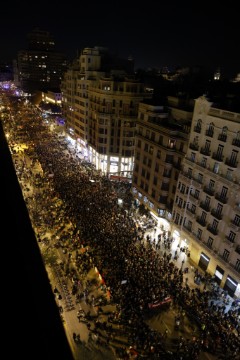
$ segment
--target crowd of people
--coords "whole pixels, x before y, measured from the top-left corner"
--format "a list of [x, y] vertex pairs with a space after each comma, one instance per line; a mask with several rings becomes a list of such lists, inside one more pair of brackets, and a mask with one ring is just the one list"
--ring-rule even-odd
[[[209, 276], [205, 280], [207, 285], [202, 291], [198, 288], [191, 289], [187, 281], [183, 279], [184, 267], [178, 268], [170, 251], [172, 239], [171, 234], [163, 230], [158, 236], [151, 238], [139, 223], [135, 215], [136, 210], [132, 202], [129, 184], [115, 183], [78, 157], [76, 147], [69, 150], [66, 138], [50, 131], [48, 127], [40, 117], [36, 122], [36, 116], [31, 107], [26, 107], [21, 115], [16, 113], [18, 127], [13, 122], [11, 130], [16, 143], [18, 137], [28, 145], [25, 156], [17, 159], [15, 164], [19, 177], [28, 188], [31, 183], [37, 190], [26, 198], [38, 236], [48, 228], [52, 235], [51, 241], [67, 249], [68, 255], [63, 270], [65, 275], [74, 277], [74, 297], [82, 296], [82, 287], [75, 284], [82, 283], [82, 274], [92, 266], [97, 267], [101, 275], [103, 286], [110, 296], [110, 301], [118, 306], [113, 318], [125, 326], [131, 348], [117, 349], [119, 358], [128, 359], [140, 354], [150, 359], [161, 357], [163, 353], [168, 357], [165, 346], [166, 334], [155, 331], [146, 324], [146, 318], [151, 310], [151, 304], [170, 298], [173, 306], [185, 312], [199, 328], [199, 337], [194, 332], [191, 338], [183, 339], [180, 335], [171, 350], [173, 359], [197, 359], [202, 350], [215, 354], [224, 354], [225, 358], [237, 359], [239, 355], [240, 341], [239, 337], [240, 329], [240, 310], [238, 302], [233, 302], [228, 311], [217, 304], [216, 299], [222, 295], [222, 291], [214, 287]], [[126, 200], [118, 204], [119, 188], [124, 189]], [[100, 323], [95, 321], [94, 326], [90, 328], [93, 334], [98, 334]], [[108, 341], [113, 340], [111, 330], [108, 326]], [[79, 255], [82, 248], [87, 248], [83, 256]], [[73, 252], [77, 253], [72, 266]], [[21, 135], [17, 132], [21, 123]], [[36, 166], [40, 171], [33, 171]]]

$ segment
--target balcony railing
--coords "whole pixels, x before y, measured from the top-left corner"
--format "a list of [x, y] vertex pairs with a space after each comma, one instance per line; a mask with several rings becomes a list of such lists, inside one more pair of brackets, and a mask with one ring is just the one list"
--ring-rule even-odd
[[195, 132], [200, 133], [201, 133], [201, 126], [195, 126], [194, 129]]
[[238, 164], [238, 161], [234, 160], [230, 159], [232, 158], [228, 158], [225, 160], [225, 164], [233, 168], [237, 168]]
[[233, 145], [239, 147], [240, 147], [240, 139], [233, 139], [232, 144]]
[[226, 142], [227, 140], [227, 135], [225, 134], [219, 134], [218, 139], [219, 140], [223, 142]]
[[201, 146], [200, 153], [206, 156], [210, 156], [211, 155], [211, 151], [209, 149], [202, 147]]
[[226, 204], [228, 200], [228, 198], [227, 197], [222, 195], [218, 193], [215, 194], [215, 199], [220, 201], [221, 203]]
[[199, 145], [192, 143], [190, 143], [189, 148], [192, 150], [198, 151], [199, 147]]
[[196, 221], [202, 226], [205, 227], [206, 225], [206, 220], [201, 217], [197, 217]]
[[222, 220], [222, 216], [223, 217], [221, 213], [217, 210], [216, 209], [212, 209], [211, 214], [212, 215], [219, 220]]
[[207, 130], [205, 133], [205, 135], [209, 137], [213, 137], [214, 133], [214, 131], [212, 130]]
[[200, 202], [200, 207], [206, 211], [209, 212], [210, 211], [210, 207], [208, 203], [204, 202]]
[[204, 185], [203, 191], [208, 194], [208, 195], [213, 196], [215, 191], [213, 190], [215, 189], [205, 186]]
[[207, 227], [208, 232], [209, 231], [214, 235], [218, 235], [218, 231], [217, 228], [216, 228], [209, 224]]
[[224, 157], [223, 155], [216, 152], [213, 152], [212, 157], [212, 159], [216, 160], [220, 162], [222, 162]]

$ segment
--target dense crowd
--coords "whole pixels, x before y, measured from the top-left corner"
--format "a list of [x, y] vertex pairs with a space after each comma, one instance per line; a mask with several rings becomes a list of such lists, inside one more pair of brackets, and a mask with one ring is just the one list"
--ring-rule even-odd
[[[31, 145], [26, 153], [31, 160], [32, 169], [38, 163], [43, 173], [35, 175], [31, 168], [27, 168], [23, 159], [17, 165], [20, 177], [34, 178], [34, 184], [40, 186], [33, 199], [28, 199], [38, 231], [41, 232], [42, 223], [39, 219], [39, 208], [44, 219], [44, 226], [55, 230], [54, 237], [61, 240], [61, 245], [78, 252], [83, 246], [88, 246], [91, 260], [100, 272], [105, 286], [111, 296], [111, 301], [118, 305], [114, 319], [125, 325], [126, 329], [131, 328], [129, 338], [135, 351], [151, 359], [158, 358], [164, 352], [165, 334], [161, 334], [146, 325], [146, 318], [149, 312], [149, 304], [171, 297], [174, 306], [182, 311], [186, 312], [199, 327], [200, 336], [193, 335], [191, 339], [178, 338], [173, 355], [174, 359], [197, 359], [202, 350], [216, 353], [236, 359], [239, 354], [239, 325], [240, 311], [239, 306], [235, 301], [228, 311], [212, 300], [224, 295], [220, 289], [210, 285], [211, 279], [205, 279], [209, 286], [202, 291], [198, 288], [192, 290], [183, 279], [183, 269], [176, 266], [168, 250], [172, 240], [171, 235], [164, 231], [151, 241], [133, 215], [134, 210], [128, 185], [111, 182], [107, 176], [102, 175], [90, 165], [77, 157], [75, 148], [69, 151], [67, 141], [49, 130], [48, 126], [41, 121], [36, 121], [36, 114], [26, 110], [23, 116], [18, 115], [18, 124], [22, 122], [21, 135], [18, 135], [18, 129], [14, 128], [15, 136], [20, 136]], [[118, 205], [118, 189], [124, 186], [126, 199], [122, 205]], [[62, 200], [59, 205], [49, 206], [54, 198]], [[130, 358], [132, 354], [125, 351], [123, 358]], [[72, 231], [68, 232], [66, 223], [71, 223]], [[97, 334], [99, 324], [97, 322], [94, 330]], [[82, 267], [81, 263], [76, 261], [77, 266]], [[69, 272], [70, 264], [65, 271]], [[164, 253], [158, 249], [165, 249]], [[80, 295], [76, 292], [76, 297]]]

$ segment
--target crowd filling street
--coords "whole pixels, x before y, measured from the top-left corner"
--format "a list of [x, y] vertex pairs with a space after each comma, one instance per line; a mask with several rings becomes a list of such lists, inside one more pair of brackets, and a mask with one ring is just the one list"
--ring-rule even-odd
[[[111, 181], [109, 177], [100, 173], [67, 138], [60, 125], [53, 131], [37, 109], [20, 100], [4, 124], [16, 171], [43, 258], [48, 271], [59, 312], [65, 325], [66, 333], [74, 353], [78, 355], [78, 348], [89, 354], [95, 350], [100, 356], [103, 352], [106, 359], [130, 359], [144, 357], [148, 359], [200, 359], [203, 352], [212, 355], [211, 359], [239, 359], [240, 339], [240, 308], [238, 300], [229, 297], [227, 293], [220, 288], [211, 276], [190, 265], [190, 254], [187, 248], [180, 248], [171, 234], [163, 225], [159, 228], [150, 214], [143, 215], [135, 205], [131, 193], [131, 184], [118, 181]], [[157, 330], [151, 327], [149, 319], [158, 312], [175, 313], [174, 338], [170, 339], [167, 327]], [[186, 337], [179, 330], [187, 318], [193, 329]]]

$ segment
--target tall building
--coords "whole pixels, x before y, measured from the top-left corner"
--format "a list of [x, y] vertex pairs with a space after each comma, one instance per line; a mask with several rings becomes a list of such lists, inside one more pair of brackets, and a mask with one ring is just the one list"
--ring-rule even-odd
[[186, 103], [181, 103], [180, 98], [168, 97], [167, 103], [164, 105], [157, 100], [153, 99], [143, 101], [139, 104], [139, 108], [136, 131], [135, 148], [135, 163], [132, 184], [132, 192], [137, 202], [142, 204], [159, 218], [169, 220], [171, 219], [172, 211], [178, 178], [182, 161], [187, 151], [192, 115], [193, 106], [186, 106]]
[[139, 102], [146, 97], [150, 97], [153, 95], [146, 92], [142, 83], [134, 76], [134, 65], [132, 59], [122, 59], [111, 54], [106, 48], [98, 47], [92, 48], [85, 48], [82, 52], [79, 58], [65, 74], [61, 86], [63, 96], [62, 97], [63, 114], [66, 120], [66, 130], [76, 142], [87, 159], [93, 163], [100, 170], [105, 174], [127, 177], [131, 178], [132, 174], [134, 158], [134, 151], [135, 131]]
[[14, 75], [20, 86], [26, 93], [33, 94], [38, 90], [47, 90], [53, 88], [59, 88], [62, 78], [62, 74], [67, 68], [67, 62], [66, 57], [63, 53], [56, 51], [54, 39], [50, 33], [37, 28], [27, 35], [28, 41], [28, 48], [24, 50], [19, 50], [17, 57], [17, 67], [15, 63], [14, 69], [18, 73]]
[[173, 211], [172, 232], [174, 238], [178, 239], [180, 246], [187, 246], [190, 251], [192, 260], [201, 268], [215, 277], [215, 281], [232, 295], [240, 295], [240, 161], [240, 114], [214, 107], [203, 95], [196, 99], [194, 110], [189, 143], [186, 156], [183, 161], [176, 192]]

